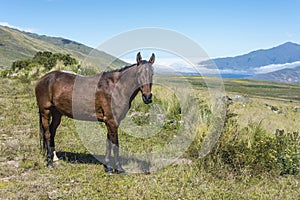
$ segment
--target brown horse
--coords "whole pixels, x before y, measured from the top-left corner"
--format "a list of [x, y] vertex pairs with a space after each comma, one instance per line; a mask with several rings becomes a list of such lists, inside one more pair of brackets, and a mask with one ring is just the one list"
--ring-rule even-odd
[[[119, 160], [119, 152], [118, 129], [120, 123], [130, 108], [131, 103], [140, 90], [144, 103], [148, 104], [152, 102], [152, 83], [153, 69], [152, 65], [156, 59], [154, 53], [148, 61], [143, 60], [139, 52], [136, 59], [138, 63], [118, 70], [108, 72], [104, 72], [91, 77], [84, 77], [73, 74], [60, 71], [54, 71], [47, 74], [39, 80], [35, 88], [37, 103], [39, 109], [41, 134], [43, 141], [43, 148], [47, 150], [47, 167], [53, 167], [53, 159], [55, 151], [55, 146], [54, 139], [56, 130], [60, 123], [63, 115], [72, 118], [81, 120], [105, 122], [107, 129], [107, 135], [105, 161], [104, 165], [106, 173], [125, 173]], [[114, 156], [114, 162], [111, 161], [111, 150], [113, 150]]]

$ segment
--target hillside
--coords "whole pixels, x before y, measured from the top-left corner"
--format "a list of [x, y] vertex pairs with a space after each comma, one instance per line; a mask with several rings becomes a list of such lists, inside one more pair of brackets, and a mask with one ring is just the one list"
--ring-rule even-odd
[[278, 82], [295, 83], [300, 83], [300, 66], [290, 69], [284, 69], [273, 72], [262, 74], [255, 75], [250, 79], [259, 80], [274, 81]]
[[[19, 30], [3, 26], [0, 26], [0, 67], [7, 68], [11, 66], [12, 62], [18, 60], [32, 58], [35, 53], [39, 51], [52, 51], [50, 52], [69, 54], [82, 61], [82, 60], [86, 59], [89, 54], [93, 49], [89, 47], [84, 45], [64, 38], [43, 36], [37, 34], [19, 31]], [[116, 60], [113, 65], [118, 66], [122, 66], [125, 64], [123, 61], [117, 60], [112, 56], [101, 51], [93, 52], [93, 56], [88, 59], [91, 63], [87, 63], [93, 65], [103, 65], [109, 63]]]
[[71, 40], [60, 37], [53, 37], [42, 35], [34, 34], [36, 33], [22, 32], [29, 36], [36, 39], [41, 40], [45, 42], [53, 44], [53, 45], [61, 47], [67, 49], [80, 52], [86, 55], [87, 55], [94, 49], [92, 48], [87, 46]]

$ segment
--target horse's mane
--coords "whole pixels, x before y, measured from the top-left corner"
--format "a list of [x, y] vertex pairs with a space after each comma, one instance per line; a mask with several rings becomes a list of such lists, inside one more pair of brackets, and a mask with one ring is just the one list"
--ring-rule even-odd
[[137, 64], [131, 64], [133, 65], [126, 66], [122, 68], [118, 69], [116, 69], [109, 71], [107, 71], [112, 73], [117, 72], [122, 72], [136, 65]]
[[[107, 71], [112, 73], [115, 72], [122, 72], [137, 65], [138, 64], [131, 64], [133, 65], [126, 66], [122, 68], [118, 69], [113, 69], [115, 70]], [[143, 64], [147, 63], [149, 61], [143, 60], [142, 63]]]

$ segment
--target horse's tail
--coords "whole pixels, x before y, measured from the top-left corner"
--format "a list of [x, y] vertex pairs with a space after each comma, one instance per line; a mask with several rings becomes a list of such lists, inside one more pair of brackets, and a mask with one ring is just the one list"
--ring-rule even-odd
[[40, 112], [39, 113], [39, 117], [40, 133], [40, 148], [42, 152], [45, 152], [45, 133], [42, 123], [42, 116]]

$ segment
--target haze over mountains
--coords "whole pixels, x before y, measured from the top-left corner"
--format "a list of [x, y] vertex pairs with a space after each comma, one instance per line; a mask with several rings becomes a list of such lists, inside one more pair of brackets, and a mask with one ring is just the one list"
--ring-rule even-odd
[[[257, 50], [246, 54], [233, 57], [217, 58], [212, 60], [199, 63], [200, 66], [207, 71], [206, 75], [211, 75], [212, 63], [216, 65], [223, 77], [230, 78], [248, 78], [260, 80], [300, 83], [299, 73], [300, 67], [300, 45], [292, 42], [288, 42], [281, 45], [268, 49]], [[125, 65], [126, 63], [113, 57], [113, 56], [101, 51], [94, 51], [93, 55], [90, 55], [92, 48], [74, 41], [57, 37], [53, 37], [20, 31], [19, 30], [3, 26], [0, 26], [0, 68], [9, 68], [13, 62], [17, 60], [31, 58], [37, 51], [50, 51], [70, 54], [79, 60], [83, 60], [88, 57], [92, 57], [93, 62], [98, 65], [102, 64], [104, 65], [116, 59], [115, 65], [119, 67]], [[185, 75], [195, 75], [188, 70], [192, 69], [184, 63], [175, 61], [169, 65], [169, 68]], [[162, 72], [164, 73], [168, 73], [168, 68]]]

